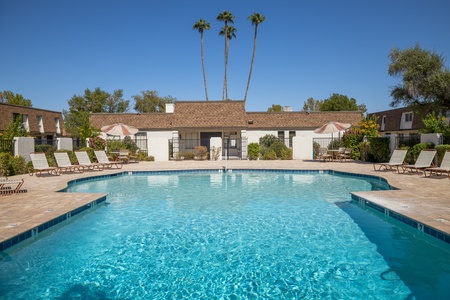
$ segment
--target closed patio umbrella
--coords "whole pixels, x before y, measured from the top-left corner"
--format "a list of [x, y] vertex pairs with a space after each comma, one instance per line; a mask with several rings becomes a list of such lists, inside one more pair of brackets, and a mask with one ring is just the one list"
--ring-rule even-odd
[[107, 125], [102, 127], [101, 131], [109, 135], [118, 136], [134, 135], [138, 132], [138, 128], [128, 125], [120, 123], [116, 123], [118, 124]]

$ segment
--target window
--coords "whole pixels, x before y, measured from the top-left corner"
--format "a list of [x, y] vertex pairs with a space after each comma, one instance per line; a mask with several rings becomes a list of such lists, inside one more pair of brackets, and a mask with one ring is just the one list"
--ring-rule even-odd
[[386, 115], [383, 115], [381, 122], [380, 130], [383, 131], [385, 130], [386, 119]]
[[37, 118], [38, 128], [40, 133], [44, 133], [45, 131], [44, 132], [44, 127], [42, 115], [38, 115]]
[[61, 133], [60, 126], [59, 118], [56, 117], [54, 120], [55, 121], [56, 133], [59, 134]]
[[292, 141], [293, 137], [297, 136], [296, 135], [296, 132], [294, 131], [289, 131], [289, 147], [292, 147]]
[[413, 112], [406, 112], [402, 113], [400, 128], [401, 130], [404, 129], [412, 129], [413, 117]]
[[404, 114], [405, 120], [405, 122], [412, 122], [413, 117], [413, 113], [411, 112], [406, 113]]

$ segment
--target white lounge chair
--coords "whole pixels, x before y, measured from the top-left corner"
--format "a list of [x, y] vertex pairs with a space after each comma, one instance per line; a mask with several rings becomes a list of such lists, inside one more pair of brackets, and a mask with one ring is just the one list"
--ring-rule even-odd
[[450, 150], [448, 151], [446, 151], [442, 161], [439, 167], [427, 168], [425, 170], [425, 174], [426, 176], [426, 171], [429, 171], [429, 176], [431, 176], [434, 172], [436, 175], [440, 175], [443, 173], [447, 173], [449, 180], [450, 178]]
[[55, 152], [54, 154], [57, 164], [60, 169], [66, 173], [68, 172], [66, 171], [70, 171], [75, 172], [73, 171], [84, 172], [85, 167], [80, 165], [73, 165], [70, 160], [67, 152]]
[[96, 163], [92, 163], [86, 151], [75, 151], [75, 154], [77, 158], [78, 162], [79, 165], [85, 167], [88, 171], [89, 169], [93, 170], [96, 169], [100, 170], [100, 171], [104, 169], [104, 167], [102, 164]]
[[116, 166], [116, 168], [122, 168], [122, 164], [123, 163], [119, 162], [110, 161], [106, 154], [106, 152], [102, 150], [96, 150], [94, 152], [97, 159], [98, 163], [104, 165], [104, 167], [113, 168], [111, 167]]
[[25, 189], [21, 189], [24, 183], [24, 179], [9, 179], [1, 174], [0, 179], [0, 195], [6, 195], [10, 194], [27, 192], [27, 190]]
[[411, 165], [404, 165], [400, 166], [404, 172], [401, 173], [405, 173], [406, 170], [417, 173], [418, 175], [419, 170], [423, 170], [425, 174], [425, 169], [430, 168], [433, 163], [433, 160], [436, 154], [436, 150], [434, 149], [425, 149], [420, 152], [419, 156], [416, 161], [415, 164]]
[[374, 170], [377, 170], [376, 166], [378, 166], [378, 170], [382, 170], [380, 169], [383, 168], [387, 170], [393, 170], [395, 167], [397, 171], [399, 171], [399, 167], [404, 164], [404, 162], [407, 152], [407, 150], [399, 149], [395, 149], [393, 152], [389, 162], [383, 163], [375, 163], [373, 164]]
[[45, 153], [30, 153], [30, 156], [33, 166], [34, 171], [30, 172], [31, 177], [35, 173], [37, 177], [42, 175], [42, 172], [46, 172], [50, 175], [60, 175], [60, 168], [56, 167], [50, 167], [48, 164], [47, 157], [46, 159]]

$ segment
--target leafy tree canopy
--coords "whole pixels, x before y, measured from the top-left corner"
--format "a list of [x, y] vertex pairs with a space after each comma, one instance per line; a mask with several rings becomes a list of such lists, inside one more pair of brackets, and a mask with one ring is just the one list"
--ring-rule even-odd
[[69, 107], [70, 112], [83, 111], [95, 113], [109, 112], [110, 113], [122, 113], [128, 111], [129, 105], [129, 100], [123, 100], [123, 89], [116, 90], [111, 94], [97, 87], [92, 91], [89, 89], [85, 89], [84, 95], [75, 95], [68, 101]]
[[161, 112], [165, 112], [165, 103], [172, 103], [177, 99], [170, 96], [160, 97], [157, 91], [152, 91], [148, 90], [146, 91], [141, 91], [141, 95], [136, 95], [132, 96], [135, 101], [134, 110], [140, 113]]
[[323, 102], [323, 100], [315, 100], [314, 98], [310, 97], [304, 103], [303, 107], [303, 111], [320, 111], [321, 106]]
[[334, 93], [327, 99], [323, 100], [323, 101], [320, 107], [320, 111], [360, 111], [364, 114], [367, 110], [366, 106], [363, 104], [358, 105], [356, 102], [356, 99], [352, 98], [348, 98], [348, 96], [343, 95], [335, 93]]
[[32, 101], [23, 97], [21, 94], [16, 94], [11, 91], [5, 90], [6, 91], [0, 92], [0, 101], [3, 102], [10, 104], [17, 105], [21, 106], [32, 107]]
[[278, 104], [272, 104], [272, 106], [268, 108], [268, 110], [266, 111], [271, 112], [282, 112], [282, 106]]
[[63, 114], [65, 122], [65, 129], [71, 136], [86, 139], [98, 135], [99, 129], [91, 127], [89, 117], [89, 113], [101, 113], [105, 112], [112, 113], [122, 113], [128, 111], [129, 105], [129, 100], [123, 100], [123, 89], [116, 90], [111, 94], [97, 87], [93, 90], [85, 89], [84, 95], [75, 95], [68, 101], [69, 107], [68, 111], [63, 110]]
[[391, 91], [392, 99], [391, 106], [395, 107], [399, 105], [410, 106], [416, 106], [427, 105], [442, 110], [450, 109], [450, 71], [444, 64], [444, 57], [434, 52], [421, 49], [417, 43], [415, 47], [402, 50], [396, 48], [392, 49], [389, 55], [390, 61], [388, 72], [389, 75], [401, 78], [401, 83], [394, 86]]

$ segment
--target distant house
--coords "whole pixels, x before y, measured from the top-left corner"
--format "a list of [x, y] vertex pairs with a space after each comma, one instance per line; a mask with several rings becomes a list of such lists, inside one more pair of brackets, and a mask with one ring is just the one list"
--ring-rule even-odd
[[361, 120], [361, 113], [357, 111], [345, 112], [295, 112], [291, 111], [279, 112], [245, 112], [245, 101], [178, 101], [172, 104], [167, 105], [165, 113], [94, 113], [90, 115], [90, 120], [93, 126], [100, 128], [105, 125], [121, 123], [137, 127], [139, 131], [136, 135], [137, 142], [141, 149], [152, 149], [152, 140], [168, 139], [175, 150], [183, 151], [187, 149], [191, 150], [198, 145], [206, 146], [209, 151], [211, 138], [220, 138], [223, 142], [222, 148], [228, 156], [240, 157], [245, 156], [245, 148], [248, 143], [259, 142], [259, 139], [267, 134], [271, 134], [284, 140], [287, 146], [292, 146], [292, 138], [296, 136], [309, 137], [319, 137], [312, 131], [330, 121], [338, 121], [355, 125]]
[[400, 108], [378, 112], [372, 113], [369, 115], [374, 115], [378, 117], [377, 122], [379, 126], [379, 132], [383, 135], [397, 134], [398, 135], [408, 135], [412, 133], [418, 133], [420, 129], [424, 129], [424, 125], [422, 121], [422, 116], [417, 115], [412, 109], [407, 107], [405, 108]]
[[61, 112], [52, 111], [43, 109], [21, 106], [4, 103], [0, 103], [0, 132], [4, 132], [10, 123], [17, 118], [21, 118], [22, 126], [31, 136], [36, 138], [39, 142], [51, 144], [58, 137], [63, 136], [64, 132], [63, 130], [64, 126], [62, 114]]

